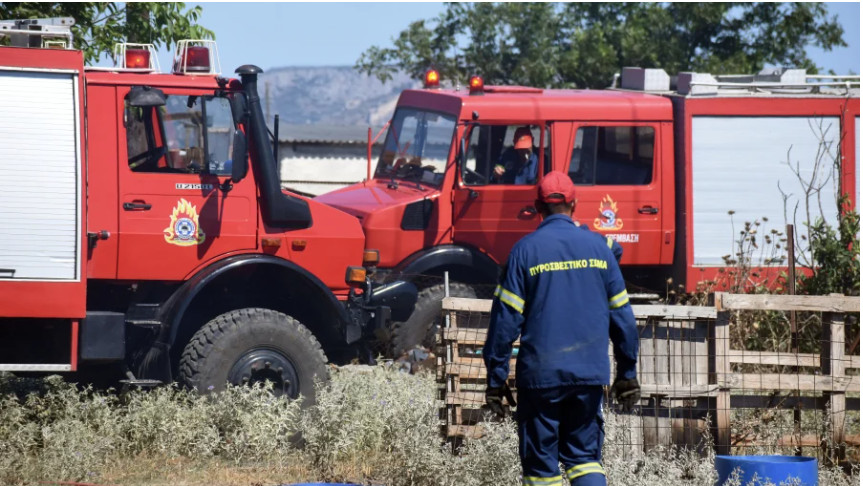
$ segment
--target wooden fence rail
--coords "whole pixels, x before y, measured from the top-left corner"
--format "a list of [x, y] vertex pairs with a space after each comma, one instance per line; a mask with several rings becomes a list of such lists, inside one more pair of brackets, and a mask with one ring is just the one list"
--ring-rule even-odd
[[[764, 397], [754, 396], [754, 392], [817, 392], [822, 394], [822, 400], [798, 399], [796, 406], [815, 407], [823, 404], [830, 420], [831, 438], [836, 445], [847, 441], [844, 435], [846, 394], [860, 391], [859, 374], [847, 376], [846, 369], [860, 369], [860, 356], [846, 356], [843, 313], [859, 312], [859, 298], [838, 296], [800, 296], [744, 295], [720, 293], [715, 296], [716, 305], [707, 307], [633, 305], [641, 339], [637, 373], [642, 386], [641, 415], [629, 416], [632, 451], [672, 443], [695, 446], [709, 419], [718, 453], [729, 453], [732, 444], [731, 427], [732, 394], [737, 402], [748, 408], [754, 403], [771, 402]], [[492, 301], [449, 297], [442, 302], [443, 321], [438, 353], [438, 380], [441, 384], [446, 420], [445, 433], [447, 437], [476, 437], [480, 435], [481, 407], [484, 403], [486, 370], [480, 355]], [[821, 354], [732, 350], [729, 329], [734, 313], [764, 309], [780, 311], [814, 311], [824, 313]], [[737, 372], [732, 365], [790, 366], [797, 370], [793, 374]], [[510, 366], [510, 380], [515, 376], [515, 353]], [[859, 437], [849, 440], [859, 445]], [[475, 318], [480, 313], [485, 320]]]

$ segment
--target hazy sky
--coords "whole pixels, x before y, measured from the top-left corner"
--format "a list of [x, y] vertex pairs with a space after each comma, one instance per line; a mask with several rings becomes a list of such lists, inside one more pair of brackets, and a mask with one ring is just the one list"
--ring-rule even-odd
[[[384, 3], [202, 3], [203, 13], [200, 24], [216, 32], [223, 74], [230, 74], [241, 64], [255, 64], [266, 70], [275, 67], [353, 65], [363, 51], [372, 45], [391, 46], [391, 40], [412, 21], [433, 18], [446, 7], [440, 2]], [[837, 74], [860, 73], [860, 3], [828, 3], [830, 13], [837, 14], [845, 30], [844, 37], [849, 46], [828, 52], [810, 47], [810, 55], [819, 67], [834, 70]], [[170, 68], [170, 55], [162, 52], [160, 59], [164, 71]]]

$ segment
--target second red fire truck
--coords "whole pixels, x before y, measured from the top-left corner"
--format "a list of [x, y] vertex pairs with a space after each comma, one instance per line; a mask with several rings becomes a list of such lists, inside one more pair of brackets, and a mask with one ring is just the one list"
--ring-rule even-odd
[[[568, 174], [577, 186], [576, 220], [591, 229], [617, 241], [623, 248], [622, 270], [629, 283], [649, 289], [666, 289], [668, 279], [690, 291], [700, 282], [715, 279], [734, 250], [734, 240], [747, 221], [784, 230], [786, 221], [803, 230], [805, 218], [822, 214], [804, 214], [803, 207], [815, 207], [811, 188], [820, 188], [825, 218], [836, 227], [835, 194], [848, 194], [856, 208], [859, 183], [859, 77], [839, 79], [808, 78], [803, 70], [780, 70], [755, 76], [719, 77], [695, 73], [680, 73], [673, 90], [669, 76], [662, 70], [624, 68], [619, 88], [602, 90], [560, 90], [513, 86], [485, 86], [477, 76], [464, 88], [441, 89], [435, 72], [429, 72], [426, 89], [405, 91], [400, 95], [373, 178], [315, 199], [355, 215], [365, 230], [368, 245], [380, 250], [379, 276], [412, 279], [421, 289], [415, 313], [392, 330], [396, 353], [418, 344], [431, 345], [433, 325], [444, 290], [441, 275], [449, 271], [453, 296], [488, 296], [514, 242], [537, 227], [540, 219], [534, 207], [537, 183], [551, 170]], [[504, 154], [513, 150], [513, 135], [526, 129], [532, 133], [534, 159], [523, 168], [513, 166]], [[753, 265], [775, 268], [785, 251], [758, 251]], [[520, 177], [500, 177], [499, 170], [520, 170]]]

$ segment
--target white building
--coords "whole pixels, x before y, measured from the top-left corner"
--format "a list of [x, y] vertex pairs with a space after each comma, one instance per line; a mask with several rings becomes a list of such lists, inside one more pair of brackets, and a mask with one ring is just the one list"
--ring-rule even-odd
[[[368, 172], [367, 150], [368, 142], [368, 127], [356, 126], [322, 125], [280, 125], [279, 141], [279, 153], [280, 173], [282, 186], [298, 193], [317, 196], [366, 179]], [[372, 149], [372, 172], [380, 152], [380, 148], [385, 137], [385, 132], [377, 140]], [[372, 136], [376, 136], [381, 128], [374, 126]]]

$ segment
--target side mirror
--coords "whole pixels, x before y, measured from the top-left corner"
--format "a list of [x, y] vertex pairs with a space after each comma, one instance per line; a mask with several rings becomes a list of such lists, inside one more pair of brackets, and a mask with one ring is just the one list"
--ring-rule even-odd
[[130, 106], [137, 107], [156, 107], [165, 106], [166, 102], [166, 96], [161, 90], [147, 86], [133, 86], [127, 96], [127, 99]]
[[235, 93], [229, 97], [234, 124], [243, 124], [245, 120], [247, 112], [247, 107], [245, 95], [241, 93]]
[[232, 165], [231, 168], [231, 178], [232, 182], [236, 183], [242, 180], [247, 175], [248, 169], [248, 151], [246, 135], [239, 129], [235, 129], [233, 137]]

